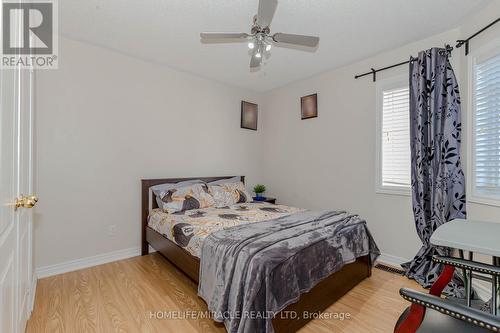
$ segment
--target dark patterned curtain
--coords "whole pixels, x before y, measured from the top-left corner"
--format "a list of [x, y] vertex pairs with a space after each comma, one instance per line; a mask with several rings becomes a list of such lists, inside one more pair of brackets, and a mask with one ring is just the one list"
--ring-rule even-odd
[[[461, 110], [458, 84], [445, 49], [434, 48], [420, 52], [417, 59], [410, 62], [410, 128], [411, 150], [411, 178], [413, 209], [417, 232], [423, 244], [413, 260], [402, 265], [405, 269], [408, 277], [414, 279], [426, 288], [431, 286], [440, 274], [442, 267], [431, 260], [433, 255], [448, 255], [449, 250], [432, 246], [429, 241], [432, 233], [441, 225], [453, 219], [466, 217], [465, 177], [461, 167], [460, 151], [461, 137]], [[458, 296], [464, 293], [461, 281], [454, 279], [445, 292]]]

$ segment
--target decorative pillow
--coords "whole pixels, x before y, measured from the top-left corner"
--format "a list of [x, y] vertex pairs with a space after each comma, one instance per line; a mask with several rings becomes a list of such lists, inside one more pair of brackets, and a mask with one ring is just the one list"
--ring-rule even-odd
[[237, 183], [226, 183], [215, 185], [209, 185], [209, 192], [212, 196], [215, 202], [215, 205], [217, 208], [229, 206], [237, 203], [241, 203], [250, 202], [252, 199], [251, 195], [247, 192], [243, 183], [239, 182]]
[[159, 197], [161, 201], [161, 208], [168, 213], [173, 213], [188, 210], [212, 207], [215, 205], [214, 200], [208, 191], [208, 186], [205, 184], [193, 184], [193, 185], [177, 188], [167, 190], [160, 193]]
[[180, 181], [182, 182], [173, 183], [169, 183], [161, 184], [150, 187], [150, 188], [155, 195], [158, 207], [162, 208], [162, 202], [160, 196], [161, 192], [167, 192], [168, 190], [182, 188], [180, 187], [184, 187], [195, 184], [204, 184], [204, 182], [198, 179], [194, 179], [196, 180]]

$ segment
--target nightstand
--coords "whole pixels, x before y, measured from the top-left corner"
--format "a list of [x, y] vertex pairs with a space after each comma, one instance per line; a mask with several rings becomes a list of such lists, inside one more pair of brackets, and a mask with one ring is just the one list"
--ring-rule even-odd
[[265, 200], [257, 201], [255, 200], [255, 196], [253, 199], [254, 199], [253, 203], [264, 202], [274, 204], [276, 204], [276, 198], [268, 197], [267, 196]]

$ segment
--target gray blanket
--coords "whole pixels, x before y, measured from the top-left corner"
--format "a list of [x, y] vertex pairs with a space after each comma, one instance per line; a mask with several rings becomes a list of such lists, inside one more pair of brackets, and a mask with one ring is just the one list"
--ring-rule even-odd
[[318, 282], [341, 269], [344, 265], [355, 261], [357, 257], [370, 255], [372, 262], [380, 253], [366, 226], [366, 222], [358, 216], [342, 211], [333, 211], [319, 212], [305, 211], [273, 220], [236, 226], [213, 233], [204, 240], [201, 255], [200, 280], [198, 294], [207, 302], [209, 311], [212, 311], [215, 320], [224, 323], [228, 332], [236, 333], [274, 332], [272, 325], [272, 316], [299, 299], [300, 295], [312, 289]]

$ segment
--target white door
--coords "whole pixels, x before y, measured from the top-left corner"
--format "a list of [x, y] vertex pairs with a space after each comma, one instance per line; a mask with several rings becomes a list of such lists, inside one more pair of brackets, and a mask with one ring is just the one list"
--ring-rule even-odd
[[[23, 197], [30, 198], [34, 192], [33, 183], [33, 138], [34, 126], [33, 101], [34, 73], [29, 70], [20, 70], [20, 77], [19, 106], [20, 112], [18, 141], [19, 139], [18, 161], [17, 198]], [[32, 310], [35, 285], [36, 281], [33, 271], [32, 250], [33, 210], [28, 208], [37, 203], [34, 201], [30, 203], [28, 199], [22, 207], [16, 210], [17, 239], [18, 265], [18, 305], [19, 313], [18, 318], [19, 328], [18, 332], [24, 332], [26, 323]]]
[[[25, 69], [2, 69], [0, 71], [0, 332], [6, 332], [19, 333], [23, 332], [32, 307], [31, 301], [34, 290], [32, 259], [32, 210], [28, 208], [33, 206], [36, 202], [30, 195], [33, 191], [33, 103], [33, 73]], [[16, 209], [16, 201], [19, 206]]]
[[18, 112], [16, 104], [16, 72], [12, 70], [6, 70], [2, 69], [0, 73], [1, 96], [0, 115], [0, 231], [0, 332], [16, 332], [16, 323], [18, 314], [17, 307], [17, 265], [17, 215], [12, 204], [17, 196], [16, 181], [18, 177], [17, 172], [17, 120]]

